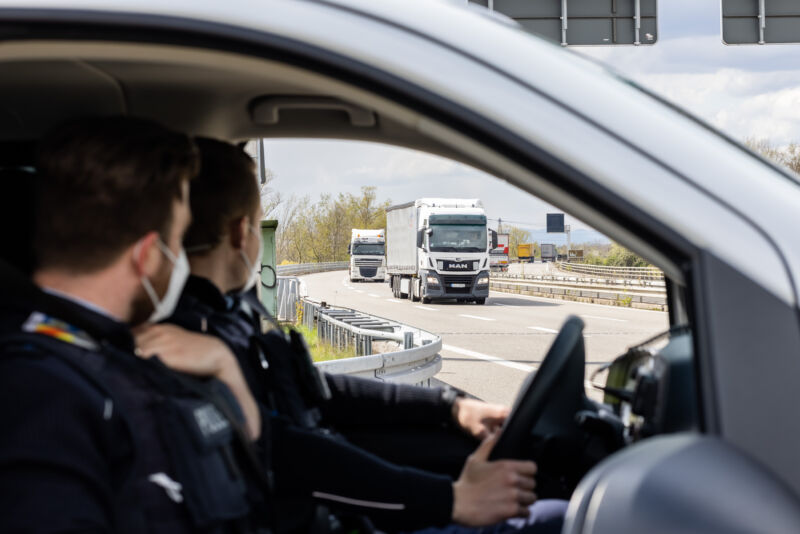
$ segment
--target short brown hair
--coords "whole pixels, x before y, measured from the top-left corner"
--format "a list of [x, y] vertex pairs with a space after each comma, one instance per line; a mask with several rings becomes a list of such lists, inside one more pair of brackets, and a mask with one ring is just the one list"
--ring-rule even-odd
[[192, 179], [198, 171], [198, 156], [196, 147], [188, 136], [167, 129], [150, 120], [121, 117], [74, 120], [59, 126], [42, 139], [38, 153], [38, 169], [41, 175], [38, 188], [39, 210], [35, 232], [34, 245], [38, 268], [56, 267], [81, 272], [92, 272], [109, 265], [128, 247], [149, 232], [154, 231], [166, 236], [171, 228], [173, 200], [181, 198], [183, 181]]
[[199, 149], [201, 158], [201, 170], [193, 182], [190, 194], [190, 203], [192, 214], [192, 223], [184, 238], [184, 246], [188, 253], [202, 253], [219, 245], [228, 230], [228, 224], [241, 217], [251, 215], [260, 205], [260, 192], [256, 181], [254, 160], [241, 148], [223, 141], [206, 138], [196, 138], [195, 141]]

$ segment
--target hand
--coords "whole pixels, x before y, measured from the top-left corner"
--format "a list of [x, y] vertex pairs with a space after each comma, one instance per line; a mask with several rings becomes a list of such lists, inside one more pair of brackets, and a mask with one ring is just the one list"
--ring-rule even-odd
[[528, 506], [536, 500], [534, 476], [537, 470], [535, 463], [528, 461], [500, 460], [488, 462], [488, 457], [497, 440], [497, 434], [493, 434], [482, 442], [473, 454], [469, 456], [459, 478], [453, 485], [453, 521], [463, 525], [476, 527], [490, 525], [514, 517], [526, 517], [528, 513]]
[[235, 361], [235, 357], [225, 344], [218, 338], [208, 335], [191, 332], [177, 326], [168, 324], [143, 325], [133, 331], [138, 355], [145, 358], [157, 356], [170, 368], [177, 371], [203, 377], [219, 377], [225, 367], [231, 365], [231, 360]]
[[254, 441], [260, 435], [261, 421], [258, 406], [247, 385], [236, 357], [220, 339], [208, 335], [191, 332], [177, 326], [167, 324], [144, 325], [134, 330], [137, 355], [143, 358], [157, 356], [168, 367], [176, 371], [203, 377], [213, 377], [226, 384], [238, 401], [244, 414], [249, 435]]
[[461, 428], [474, 437], [481, 440], [494, 433], [501, 427], [510, 412], [509, 408], [501, 405], [491, 404], [476, 400], [465, 398], [457, 398], [453, 405], [453, 417], [456, 422]]

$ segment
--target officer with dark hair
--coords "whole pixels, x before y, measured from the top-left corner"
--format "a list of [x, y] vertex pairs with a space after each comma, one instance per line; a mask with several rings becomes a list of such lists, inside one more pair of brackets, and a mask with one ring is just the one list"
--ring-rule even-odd
[[189, 184], [200, 166], [196, 147], [190, 139], [149, 121], [124, 118], [103, 118], [71, 122], [56, 129], [41, 141], [38, 163], [39, 181], [32, 279], [4, 263], [0, 267], [0, 463], [0, 532], [255, 532], [271, 523], [266, 498], [270, 490], [269, 469], [259, 461], [251, 442], [262, 434], [261, 417], [233, 353], [215, 337], [193, 334], [184, 338], [187, 350], [204, 356], [205, 378], [200, 380], [171, 371], [157, 359], [138, 358], [130, 326], [170, 316], [189, 271], [181, 240], [189, 223]]
[[[529, 515], [529, 506], [534, 500], [534, 463], [510, 461], [488, 462], [487, 457], [495, 438], [478, 441], [497, 429], [508, 413], [506, 408], [459, 397], [452, 390], [398, 385], [346, 376], [318, 375], [312, 366], [300, 336], [273, 328], [265, 333], [261, 327], [268, 315], [253, 294], [261, 258], [260, 201], [252, 160], [239, 148], [217, 140], [197, 139], [201, 154], [201, 171], [191, 190], [193, 221], [184, 241], [192, 272], [175, 313], [168, 321], [190, 330], [219, 336], [236, 355], [262, 411], [281, 414], [267, 426], [272, 427], [271, 442], [261, 444], [270, 448], [276, 477], [278, 517], [286, 507], [280, 505], [282, 496], [291, 495], [304, 502], [315, 501], [336, 509], [371, 517], [381, 529], [409, 530], [455, 523], [474, 527], [492, 525], [505, 519]], [[181, 331], [174, 326], [161, 324], [142, 329], [136, 341], [145, 354], [156, 353], [183, 370], [191, 371], [191, 356], [182, 350]], [[565, 503], [534, 507], [535, 532], [558, 532]], [[332, 436], [330, 427], [344, 435], [348, 441]], [[454, 532], [473, 531], [455, 525], [448, 528]], [[382, 460], [408, 466], [402, 468]]]

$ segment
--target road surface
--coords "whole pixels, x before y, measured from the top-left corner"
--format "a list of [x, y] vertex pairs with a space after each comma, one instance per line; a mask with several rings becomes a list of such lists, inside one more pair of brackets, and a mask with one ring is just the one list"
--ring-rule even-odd
[[330, 304], [348, 307], [394, 320], [440, 334], [443, 339], [443, 366], [436, 378], [486, 401], [511, 404], [525, 376], [538, 367], [562, 323], [570, 315], [579, 315], [586, 324], [587, 376], [600, 364], [612, 360], [627, 348], [667, 329], [669, 325], [667, 313], [506, 294], [492, 291], [485, 305], [459, 304], [452, 302], [424, 304], [393, 298], [387, 283], [369, 282], [350, 282], [344, 270], [302, 276], [310, 297], [323, 300]]

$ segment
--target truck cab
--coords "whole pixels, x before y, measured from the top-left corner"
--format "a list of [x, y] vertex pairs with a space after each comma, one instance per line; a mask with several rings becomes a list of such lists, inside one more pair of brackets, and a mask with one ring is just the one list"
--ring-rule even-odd
[[451, 199], [426, 198], [387, 209], [387, 269], [395, 296], [428, 302], [434, 300], [455, 299], [462, 302], [484, 303], [489, 293], [489, 240], [487, 236], [487, 222], [483, 205], [479, 199]]
[[351, 240], [348, 249], [350, 256], [349, 276], [351, 282], [360, 281], [384, 281], [385, 275], [385, 229], [352, 229]]

